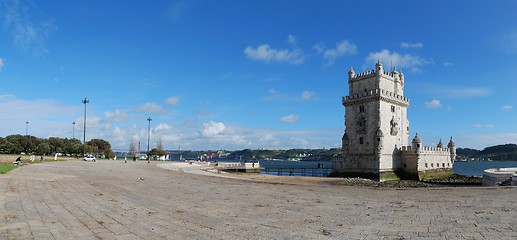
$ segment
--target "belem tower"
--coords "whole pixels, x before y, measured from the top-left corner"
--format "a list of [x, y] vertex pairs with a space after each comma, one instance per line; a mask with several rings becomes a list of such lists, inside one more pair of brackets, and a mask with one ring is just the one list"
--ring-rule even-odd
[[356, 74], [352, 68], [348, 73], [349, 96], [343, 97], [342, 103], [345, 108], [345, 130], [342, 140], [342, 157], [333, 159], [333, 176], [362, 177], [383, 181], [388, 180], [407, 179], [420, 180], [433, 177], [445, 176], [453, 174], [452, 168], [456, 155], [456, 148], [452, 136], [446, 148], [441, 140], [436, 147], [423, 146], [417, 132], [409, 145], [410, 126], [407, 116], [407, 109], [410, 104], [410, 99], [404, 96], [404, 73], [397, 71], [395, 66], [391, 72], [384, 70], [380, 59], [372, 70]]

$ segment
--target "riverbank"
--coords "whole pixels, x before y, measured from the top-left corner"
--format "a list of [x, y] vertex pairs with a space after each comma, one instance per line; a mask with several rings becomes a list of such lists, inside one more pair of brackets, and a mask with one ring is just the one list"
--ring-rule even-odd
[[481, 186], [482, 180], [481, 178], [456, 175], [446, 179], [438, 179], [428, 180], [424, 182], [420, 181], [405, 181], [407, 180], [379, 182], [367, 179], [355, 178], [342, 178], [320, 177], [286, 176], [279, 176], [263, 174], [245, 173], [234, 173], [218, 172], [207, 167], [206, 163], [194, 162], [191, 164], [184, 162], [170, 162], [157, 164], [158, 167], [171, 170], [202, 175], [206, 175], [218, 177], [233, 178], [252, 181], [281, 184], [300, 185], [324, 185], [347, 186], [357, 186], [381, 188], [421, 188], [444, 187], [454, 187], [477, 186]]

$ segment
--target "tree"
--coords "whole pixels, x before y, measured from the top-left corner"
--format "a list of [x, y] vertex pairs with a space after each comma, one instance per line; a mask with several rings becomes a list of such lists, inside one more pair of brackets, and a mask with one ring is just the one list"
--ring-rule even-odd
[[4, 138], [0, 138], [0, 151], [7, 153], [8, 153], [12, 154], [17, 152], [17, 146], [14, 144], [10, 142], [6, 139]]
[[10, 135], [6, 137], [6, 140], [13, 144], [15, 148], [13, 153], [22, 153], [20, 152], [30, 153], [35, 150], [35, 149], [39, 142], [37, 138], [33, 136], [24, 136], [17, 134], [15, 135]]
[[86, 144], [84, 147], [85, 153], [98, 153], [98, 149], [94, 146]]
[[101, 153], [105, 151], [107, 149], [111, 149], [111, 146], [109, 142], [102, 139], [93, 139], [89, 141], [88, 140], [87, 145], [88, 145], [94, 146], [97, 151], [96, 153]]
[[159, 139], [157, 143], [157, 148], [153, 148], [149, 153], [149, 155], [157, 156], [160, 157], [166, 155], [167, 153], [163, 148], [163, 144], [161, 139]]
[[168, 153], [165, 150], [156, 148], [153, 148], [149, 153], [150, 155], [155, 156], [156, 156], [160, 157], [165, 155]]
[[104, 152], [104, 156], [108, 159], [114, 158], [115, 156], [115, 155], [111, 148], [109, 149], [105, 149]]
[[129, 150], [131, 158], [137, 157], [136, 156], [136, 151], [135, 144], [133, 141], [130, 145], [130, 152]]
[[82, 144], [80, 140], [78, 139], [64, 139], [64, 150], [65, 154], [76, 155], [76, 156], [81, 153], [81, 146]]
[[51, 151], [51, 147], [48, 142], [44, 142], [40, 143], [36, 149], [37, 153], [39, 153], [41, 155], [45, 155]]
[[62, 153], [65, 147], [65, 144], [64, 139], [56, 137], [49, 137], [48, 139], [48, 143], [50, 147], [50, 151], [53, 153]]

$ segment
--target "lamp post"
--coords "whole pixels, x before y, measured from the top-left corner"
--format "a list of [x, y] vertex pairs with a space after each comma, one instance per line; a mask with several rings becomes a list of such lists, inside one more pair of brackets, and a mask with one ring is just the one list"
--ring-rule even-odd
[[84, 123], [83, 128], [83, 158], [85, 154], [85, 142], [86, 126], [86, 106], [89, 102], [90, 101], [86, 98], [85, 98], [81, 101], [84, 105], [84, 118], [83, 125]]
[[27, 120], [26, 123], [26, 134], [24, 135], [28, 136], [28, 126], [29, 122]]
[[75, 121], [71, 124], [73, 124], [73, 138], [71, 139], [75, 139], [75, 123], [76, 125]]
[[149, 151], [150, 139], [150, 123], [152, 120], [149, 116], [147, 120], [149, 122], [148, 127], [148, 134], [147, 149], [147, 155], [148, 163], [150, 163], [150, 159], [149, 155], [150, 149]]

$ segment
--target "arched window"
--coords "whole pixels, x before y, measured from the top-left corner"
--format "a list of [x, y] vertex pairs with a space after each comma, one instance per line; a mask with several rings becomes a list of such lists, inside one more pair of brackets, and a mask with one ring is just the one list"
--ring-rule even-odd
[[360, 137], [359, 142], [361, 145], [362, 143], [363, 145], [364, 141], [363, 137]]

